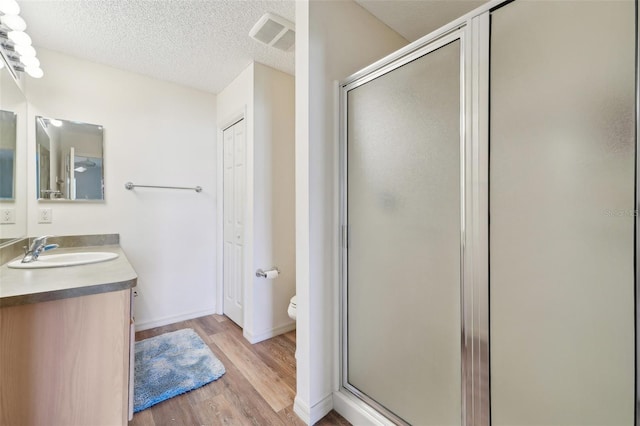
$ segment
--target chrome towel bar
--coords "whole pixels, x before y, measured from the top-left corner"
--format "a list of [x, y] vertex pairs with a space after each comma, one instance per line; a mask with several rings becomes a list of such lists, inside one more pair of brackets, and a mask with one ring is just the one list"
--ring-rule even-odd
[[132, 182], [128, 182], [124, 184], [127, 190], [131, 190], [136, 187], [150, 188], [169, 189], [192, 190], [196, 191], [197, 193], [202, 192], [202, 187], [198, 186], [194, 187], [183, 187], [167, 186], [145, 185], [133, 184]]

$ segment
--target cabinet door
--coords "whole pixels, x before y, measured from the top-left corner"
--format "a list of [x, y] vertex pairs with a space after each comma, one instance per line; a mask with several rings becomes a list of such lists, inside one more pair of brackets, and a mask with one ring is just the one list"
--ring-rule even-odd
[[0, 425], [60, 425], [71, 426], [102, 425], [123, 425], [127, 424], [128, 410], [130, 322], [130, 289], [118, 291], [18, 306], [0, 308]]
[[129, 341], [129, 384], [128, 407], [128, 420], [132, 420], [134, 412], [134, 396], [135, 356], [135, 326], [134, 303], [134, 296], [138, 296], [135, 291], [131, 290], [129, 295], [130, 299], [130, 318]]

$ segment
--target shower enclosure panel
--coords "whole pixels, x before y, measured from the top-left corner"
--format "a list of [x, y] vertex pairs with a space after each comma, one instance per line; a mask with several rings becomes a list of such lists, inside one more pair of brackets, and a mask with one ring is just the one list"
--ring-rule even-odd
[[462, 70], [463, 44], [458, 32], [410, 55], [382, 72], [368, 76], [344, 88], [343, 97], [346, 107], [346, 143], [344, 149], [346, 186], [344, 203], [345, 239], [344, 296], [347, 300], [344, 329], [343, 386], [397, 422], [425, 425], [459, 425], [461, 421], [461, 316], [463, 191]]
[[490, 196], [491, 416], [493, 426], [532, 425], [634, 425], [634, 291], [635, 147], [636, 51], [635, 6], [633, 1], [515, 1], [491, 12], [490, 98]]

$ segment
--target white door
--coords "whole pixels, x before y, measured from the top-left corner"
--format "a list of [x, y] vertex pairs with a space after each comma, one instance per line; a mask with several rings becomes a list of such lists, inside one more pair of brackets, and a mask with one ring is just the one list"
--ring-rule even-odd
[[223, 250], [224, 314], [240, 326], [243, 327], [243, 270], [245, 183], [245, 146], [244, 121], [241, 120], [223, 131], [223, 165], [224, 169], [223, 182], [223, 200], [224, 246]]

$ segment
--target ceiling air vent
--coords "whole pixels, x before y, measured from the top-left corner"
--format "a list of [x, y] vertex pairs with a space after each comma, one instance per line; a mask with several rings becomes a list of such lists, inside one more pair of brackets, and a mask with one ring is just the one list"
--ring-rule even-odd
[[257, 22], [250, 31], [249, 35], [260, 42], [284, 51], [290, 50], [295, 43], [295, 27], [293, 23], [277, 15], [270, 13], [266, 13]]

